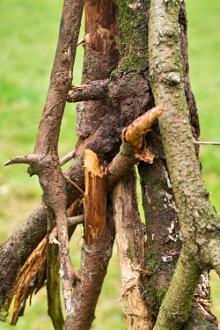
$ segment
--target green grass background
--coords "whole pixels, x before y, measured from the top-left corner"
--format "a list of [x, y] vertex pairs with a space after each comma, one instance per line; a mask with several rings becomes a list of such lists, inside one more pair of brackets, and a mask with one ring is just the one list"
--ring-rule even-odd
[[[48, 87], [50, 72], [53, 61], [62, 4], [62, 0], [0, 0], [0, 165], [0, 242], [4, 241], [13, 230], [24, 220], [26, 216], [39, 201], [41, 193], [36, 177], [30, 179], [26, 172], [26, 166], [2, 167], [2, 164], [12, 156], [27, 153], [32, 151]], [[199, 111], [201, 126], [201, 140], [220, 140], [220, 0], [187, 1], [187, 5], [189, 24], [189, 48], [191, 80]], [[125, 329], [121, 309], [119, 282], [119, 274], [117, 258], [114, 254], [110, 264], [108, 273], [96, 312], [96, 319], [93, 326], [95, 330]], [[205, 183], [210, 192], [212, 201], [220, 213], [220, 146], [201, 146], [201, 155]], [[20, 320], [16, 328], [20, 330], [47, 330], [52, 329], [47, 313], [46, 296], [43, 289], [39, 295], [33, 298], [32, 307], [26, 310], [25, 317]], [[75, 142], [75, 114], [73, 106], [67, 106], [62, 126], [60, 149], [60, 156], [72, 149]], [[220, 319], [220, 282], [213, 273], [211, 283], [212, 291], [213, 309]], [[80, 251], [80, 228], [79, 235], [75, 235], [71, 245], [74, 263], [78, 266]], [[78, 51], [74, 77], [75, 83], [79, 83], [82, 63], [82, 46]], [[1, 323], [0, 330], [12, 329], [9, 325]]]

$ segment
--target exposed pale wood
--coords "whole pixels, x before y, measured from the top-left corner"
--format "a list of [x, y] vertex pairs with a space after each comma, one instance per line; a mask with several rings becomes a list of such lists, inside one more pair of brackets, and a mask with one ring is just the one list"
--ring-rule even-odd
[[100, 165], [96, 154], [90, 150], [86, 149], [84, 153], [85, 182], [84, 212], [85, 226], [85, 240], [88, 245], [92, 244], [94, 238], [101, 236], [105, 234], [106, 222], [106, 209], [107, 203], [106, 182], [106, 178], [103, 170]]
[[141, 274], [144, 267], [144, 252], [145, 232], [144, 225], [142, 226], [137, 209], [136, 195], [134, 189], [134, 179], [132, 176], [119, 182], [114, 189], [113, 194], [113, 202], [114, 218], [116, 233], [117, 252], [119, 257], [121, 276], [121, 290], [123, 307], [127, 330], [138, 330], [142, 329], [149, 330], [153, 328], [152, 316], [142, 298], [143, 288], [143, 284], [141, 278]]
[[156, 119], [161, 115], [164, 110], [162, 106], [158, 106], [148, 111], [141, 116], [139, 117], [130, 124], [126, 129], [124, 133], [124, 137], [126, 142], [133, 146], [133, 147], [139, 151], [143, 146], [143, 140], [144, 136], [149, 130], [153, 124]]

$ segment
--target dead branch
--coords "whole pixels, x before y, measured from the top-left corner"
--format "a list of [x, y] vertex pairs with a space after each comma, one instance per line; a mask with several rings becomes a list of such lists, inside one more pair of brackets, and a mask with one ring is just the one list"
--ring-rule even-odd
[[[26, 223], [12, 235], [10, 239], [1, 246], [0, 260], [5, 273], [1, 273], [3, 277], [1, 282], [1, 286], [2, 304], [4, 305], [6, 297], [2, 296], [5, 291], [5, 285], [7, 289], [6, 291], [10, 291], [14, 286], [15, 279], [19, 272], [20, 267], [23, 265], [30, 254], [37, 246], [46, 234], [46, 224], [47, 210], [44, 205], [40, 205], [37, 209], [30, 214]], [[122, 177], [132, 169], [133, 165], [139, 161], [138, 154], [134, 154], [134, 148], [124, 141], [122, 144], [119, 154], [115, 157], [109, 167], [107, 174], [108, 189], [112, 189], [113, 185]], [[67, 195], [69, 203], [72, 203], [73, 199], [85, 192], [82, 190], [84, 177], [82, 173], [83, 169], [81, 162], [76, 160], [65, 175], [66, 181], [70, 183], [67, 187]], [[79, 219], [68, 219], [68, 226], [73, 220], [74, 226]], [[73, 193], [72, 186], [76, 189], [74, 195]], [[73, 181], [76, 176], [78, 184]], [[149, 162], [151, 162], [152, 158], [148, 156]], [[18, 255], [17, 251], [22, 251], [22, 253]], [[6, 262], [11, 259], [10, 263]], [[145, 119], [148, 115], [144, 115]], [[4, 277], [6, 280], [2, 281]], [[149, 127], [147, 122], [147, 127]]]
[[142, 297], [144, 288], [141, 278], [141, 271], [144, 267], [145, 261], [144, 251], [145, 241], [145, 226], [141, 224], [137, 209], [137, 199], [134, 188], [135, 186], [134, 172], [133, 174], [117, 183], [113, 191], [113, 200], [114, 220], [116, 232], [117, 254], [118, 252], [121, 275], [121, 290], [123, 306], [125, 316], [126, 326], [127, 330], [142, 329], [151, 330], [153, 327], [153, 321], [150, 313]]
[[[42, 287], [47, 277], [48, 277], [47, 285], [51, 286], [48, 291], [48, 311], [55, 327], [62, 329], [61, 325], [63, 324], [62, 310], [59, 304], [59, 294], [60, 296], [59, 287], [58, 256], [58, 248], [59, 242], [57, 239], [57, 228], [55, 227], [50, 234], [49, 239], [46, 235], [43, 239], [33, 251], [28, 258], [21, 269], [13, 285], [13, 290], [11, 290], [5, 303], [2, 309], [7, 312], [12, 302], [13, 302], [13, 310], [12, 323], [14, 326], [17, 322], [18, 318], [24, 311], [26, 303], [29, 297], [31, 298], [32, 294], [38, 292]], [[83, 214], [78, 216], [72, 216], [67, 218], [68, 222], [69, 236], [71, 236], [77, 225], [82, 223], [84, 218]], [[72, 215], [78, 212], [79, 201], [75, 201], [68, 210], [68, 214]], [[46, 275], [47, 256], [49, 255], [49, 262], [50, 266], [48, 270], [49, 274]], [[79, 280], [78, 274], [75, 274], [75, 278]], [[54, 294], [56, 291], [56, 298], [54, 298]], [[50, 258], [51, 254], [53, 254], [52, 258]], [[50, 247], [48, 252], [48, 246]]]
[[76, 102], [92, 100], [98, 100], [106, 98], [108, 94], [108, 83], [109, 83], [108, 79], [104, 79], [106, 80], [99, 80], [90, 82], [80, 86], [81, 87], [73, 87], [69, 93], [67, 98], [67, 102]]
[[66, 312], [70, 314], [73, 308], [72, 299], [72, 286], [74, 274], [72, 268], [68, 250], [68, 235], [66, 215], [66, 208], [67, 204], [66, 193], [66, 184], [60, 166], [58, 155], [58, 144], [60, 128], [65, 105], [68, 92], [70, 88], [72, 80], [72, 71], [75, 58], [77, 44], [81, 20], [83, 1], [64, 0], [63, 10], [55, 59], [51, 75], [51, 80], [46, 102], [43, 113], [33, 154], [23, 157], [17, 157], [6, 163], [6, 165], [17, 163], [25, 163], [30, 165], [29, 173], [38, 175], [40, 183], [44, 193], [43, 199], [48, 209], [48, 212], [53, 212], [56, 222], [58, 234], [60, 262], [60, 272], [63, 279], [63, 292]]
[[108, 168], [108, 186], [111, 187], [122, 177], [129, 173], [133, 166], [141, 160], [149, 163], [153, 163], [153, 155], [150, 151], [145, 148], [144, 141], [144, 137], [152, 125], [155, 120], [161, 115], [163, 111], [163, 107], [155, 107], [144, 114], [132, 122], [128, 127], [124, 129], [122, 136], [122, 142], [119, 153], [115, 157], [110, 164]]
[[[106, 175], [104, 170], [100, 165], [96, 154], [90, 150], [85, 150], [84, 155], [85, 181], [84, 215], [84, 241], [83, 250], [81, 258], [80, 277], [80, 282], [77, 282], [73, 292], [74, 306], [75, 307], [71, 315], [68, 316], [64, 327], [66, 329], [81, 330], [85, 330], [89, 329], [94, 318], [94, 312], [101, 289], [109, 260], [111, 256], [113, 240], [114, 236], [111, 227], [109, 226], [110, 218], [112, 215], [110, 211], [107, 211], [107, 198]], [[107, 214], [109, 218], [107, 220]]]
[[139, 117], [135, 120], [126, 128], [124, 133], [125, 139], [126, 142], [132, 146], [135, 150], [139, 151], [143, 148], [144, 142], [144, 138], [145, 134], [149, 131], [155, 120], [163, 113], [164, 109], [163, 107], [159, 106], [158, 106], [154, 108], [146, 112], [146, 113]]
[[47, 253], [47, 265], [48, 263], [47, 272], [47, 295], [48, 311], [48, 315], [49, 315], [51, 319], [55, 330], [62, 330], [63, 328], [64, 320], [62, 310], [62, 308], [60, 290], [60, 286], [59, 263], [59, 248], [58, 244], [55, 243], [57, 242], [50, 242], [50, 244], [48, 244]]
[[70, 152], [62, 157], [60, 161], [60, 165], [62, 166], [64, 165], [72, 159], [74, 158], [75, 151], [70, 151]]

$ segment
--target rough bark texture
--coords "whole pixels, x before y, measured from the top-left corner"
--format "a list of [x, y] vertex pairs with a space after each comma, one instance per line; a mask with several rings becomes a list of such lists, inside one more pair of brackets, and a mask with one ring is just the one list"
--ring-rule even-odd
[[44, 237], [46, 235], [47, 225], [46, 219], [47, 215], [46, 206], [41, 205], [35, 209], [27, 219], [26, 223], [13, 233], [11, 237], [1, 245], [0, 250], [0, 303], [1, 309], [11, 292], [18, 273], [20, 269], [23, 265], [32, 251], [36, 248], [39, 243]]
[[[92, 209], [91, 200], [87, 198], [85, 229], [85, 239], [82, 251], [81, 264], [79, 273], [81, 280], [76, 286], [73, 293], [75, 307], [73, 313], [67, 319], [65, 323], [65, 329], [78, 329], [80, 330], [89, 329], [94, 318], [95, 309], [102, 285], [107, 269], [108, 263], [111, 256], [114, 236], [112, 217], [111, 204], [107, 205], [107, 216], [103, 214], [97, 217], [99, 209]], [[83, 79], [84, 82], [108, 78], [113, 68], [117, 65], [118, 55], [114, 39], [115, 35], [115, 7], [112, 1], [86, 1], [85, 6], [86, 24], [85, 53]], [[78, 116], [77, 127], [77, 132], [79, 136], [76, 152], [76, 156], [81, 162], [81, 156], [84, 149], [87, 148], [94, 151], [99, 151], [99, 157], [102, 162], [108, 160], [109, 156], [112, 152], [112, 148], [115, 147], [115, 141], [108, 146], [111, 139], [111, 133], [106, 124], [107, 114], [111, 114], [113, 110], [112, 107], [101, 100], [102, 101], [91, 101], [79, 103], [77, 109]], [[93, 226], [95, 224], [99, 225], [100, 231], [93, 231], [94, 228], [89, 228], [89, 220]], [[88, 219], [88, 211], [93, 213], [93, 219]], [[90, 180], [86, 180], [86, 196], [88, 192], [88, 184]], [[94, 197], [97, 192], [93, 189]], [[104, 207], [100, 205], [100, 211]], [[95, 199], [98, 200], [98, 194]]]
[[[159, 309], [168, 287], [174, 270], [181, 246], [181, 242], [179, 236], [179, 226], [178, 211], [175, 202], [164, 155], [159, 130], [156, 125], [147, 135], [146, 144], [154, 154], [155, 156], [153, 165], [140, 163], [139, 170], [141, 181], [146, 222], [148, 238], [146, 248], [146, 268], [153, 271], [152, 276], [148, 277], [145, 283], [145, 295], [147, 303], [156, 319]], [[187, 322], [186, 329], [217, 329], [217, 323], [215, 318], [210, 311], [210, 294], [208, 276], [204, 274], [201, 278], [200, 283], [197, 288], [193, 305], [189, 321]], [[184, 2], [181, 2], [179, 16], [181, 48], [184, 73], [184, 84], [193, 136], [197, 140], [199, 136], [199, 124], [195, 101], [191, 89], [189, 78], [189, 71], [187, 47], [187, 25], [185, 7]]]
[[[219, 242], [217, 237], [218, 227], [218, 218], [208, 199], [208, 195], [204, 188], [200, 173], [200, 167], [196, 156], [189, 119], [186, 99], [184, 89], [184, 82], [180, 48], [178, 19], [180, 6], [180, 1], [172, 2], [165, 2], [159, 0], [151, 3], [151, 12], [149, 24], [149, 53], [151, 82], [154, 94], [155, 102], [162, 104], [165, 108], [165, 112], [159, 121], [165, 155], [178, 208], [183, 245], [178, 263], [168, 291], [162, 305], [156, 322], [155, 329], [179, 329], [188, 318], [190, 310], [189, 306], [192, 302], [192, 298], [202, 268], [211, 266], [219, 271]], [[185, 290], [181, 292], [180, 288], [185, 286]], [[188, 276], [189, 282], [184, 281]]]
[[[119, 0], [115, 1], [85, 1], [86, 26], [84, 71], [83, 78], [85, 85], [73, 92], [72, 101], [88, 101], [79, 103], [77, 108], [78, 118], [77, 128], [79, 139], [76, 149], [74, 163], [67, 173], [71, 181], [61, 180], [62, 191], [66, 189], [67, 197], [63, 204], [69, 206], [76, 197], [82, 194], [77, 187], [84, 190], [83, 153], [85, 147], [95, 151], [105, 166], [119, 150], [122, 129], [154, 105], [153, 97], [148, 82], [148, 20], [146, 16], [148, 1], [144, 0], [138, 1]], [[191, 138], [191, 131], [197, 140], [199, 133], [198, 119], [195, 111], [195, 104], [189, 83], [187, 54], [186, 21], [183, 1], [157, 1], [153, 4], [155, 9], [158, 5], [162, 9], [158, 18], [159, 36], [155, 49], [157, 57], [164, 44], [167, 48], [164, 62], [154, 67], [152, 52], [150, 60], [153, 64], [151, 68], [152, 84], [157, 101], [162, 100], [167, 112], [165, 117], [171, 121], [161, 121], [162, 135], [165, 142], [165, 156], [174, 158], [178, 155], [181, 168], [167, 164], [173, 174], [174, 192], [181, 189], [176, 198], [178, 205], [186, 202], [189, 207], [181, 213], [181, 224], [185, 216], [189, 216], [188, 228], [193, 228], [191, 232], [184, 226], [183, 236], [186, 241], [194, 236], [202, 209], [195, 209], [197, 199], [202, 200], [207, 207], [207, 199], [199, 181], [194, 180], [190, 185], [197, 183], [197, 198], [190, 200], [189, 193], [195, 192], [181, 181], [181, 176], [199, 173], [199, 165], [194, 156], [190, 159], [180, 154], [188, 148], [190, 157], [195, 148]], [[177, 257], [180, 244], [178, 230], [178, 211], [174, 201], [173, 193], [161, 144], [161, 138], [157, 126], [148, 135], [147, 142], [156, 157], [153, 166], [140, 164], [148, 233], [147, 254], [147, 267], [155, 273], [146, 281], [147, 287], [145, 291], [146, 300], [155, 318], [168, 286]], [[109, 194], [106, 221], [98, 235], [86, 227], [85, 242], [80, 271], [83, 280], [75, 287], [73, 302], [75, 307], [67, 319], [65, 329], [89, 329], [94, 316], [95, 308], [111, 254], [113, 237], [111, 197]], [[20, 268], [32, 251], [46, 234], [47, 211], [42, 205], [31, 217], [31, 221], [1, 246], [0, 267], [0, 305], [4, 303]], [[55, 155], [55, 173], [60, 166], [57, 154], [57, 144], [62, 114], [70, 85], [71, 77], [60, 72], [60, 66], [55, 64], [51, 85], [38, 139], [35, 153], [49, 151]], [[172, 290], [178, 293], [172, 303], [180, 312], [174, 321], [172, 311], [162, 323], [161, 329], [173, 329], [180, 326], [187, 318], [189, 314], [188, 302], [192, 301], [192, 295], [201, 271], [193, 259], [193, 254], [188, 255], [189, 245], [184, 244], [183, 252], [187, 249], [187, 256], [181, 255], [178, 265], [180, 270], [175, 278], [181, 283], [179, 292], [174, 285]], [[206, 300], [209, 295], [207, 288], [207, 277], [203, 277], [201, 286], [198, 290], [189, 322], [185, 325], [185, 329], [217, 329], [214, 318], [205, 310], [200, 302], [202, 295]], [[208, 250], [202, 250], [202, 234], [207, 235], [206, 224], [203, 220], [204, 228], [198, 233], [196, 245], [190, 246], [192, 252], [198, 252], [199, 262], [205, 259], [205, 266], [216, 265], [216, 269], [220, 272], [218, 252], [215, 248], [216, 242], [215, 238], [216, 222], [208, 223], [210, 246]], [[181, 57], [177, 58], [172, 50], [181, 46], [184, 74], [179, 76]], [[170, 108], [175, 108], [178, 103], [183, 105], [180, 116], [173, 112], [169, 115]], [[171, 26], [162, 21], [166, 14], [171, 16], [170, 24], [176, 24], [174, 32]], [[69, 49], [60, 56], [66, 56], [65, 67], [69, 68]], [[130, 149], [132, 155], [128, 162], [131, 167], [137, 160]], [[178, 14], [180, 25], [180, 46], [178, 42]], [[51, 114], [58, 118], [58, 124], [51, 120]], [[187, 168], [193, 161], [195, 166], [191, 172]], [[208, 207], [204, 210], [214, 216], [213, 210]], [[94, 81], [100, 82], [97, 87], [94, 92]], [[171, 59], [177, 63], [170, 62], [165, 68], [166, 61]], [[55, 143], [50, 145], [50, 140], [54, 135]], [[116, 69], [120, 50], [120, 59], [118, 68]], [[178, 141], [179, 128], [182, 135]], [[183, 151], [178, 148], [183, 143]], [[104, 219], [100, 216], [97, 223]], [[106, 80], [109, 85], [106, 92]], [[166, 6], [165, 15], [162, 11]], [[177, 143], [178, 151], [174, 150]], [[192, 126], [187, 122], [189, 118]], [[92, 226], [96, 227], [96, 220]], [[174, 178], [177, 172], [179, 177]], [[205, 284], [205, 290], [201, 288]], [[133, 320], [135, 316], [128, 319]]]
[[117, 249], [119, 260], [121, 275], [121, 289], [123, 308], [125, 317], [126, 327], [129, 330], [145, 329], [148, 330], [152, 329], [153, 325], [151, 315], [143, 299], [142, 295], [144, 287], [142, 282], [141, 275], [145, 272], [144, 267], [145, 260], [144, 256], [145, 242], [145, 227], [141, 222], [137, 208], [137, 199], [135, 189], [135, 181], [134, 174], [122, 180], [115, 186], [113, 194], [113, 204]]
[[[65, 323], [65, 329], [89, 329], [94, 318], [94, 313], [97, 302], [102, 286], [103, 281], [107, 270], [108, 263], [112, 253], [112, 246], [114, 237], [113, 228], [110, 217], [106, 220], [107, 206], [106, 176], [100, 165], [95, 153], [89, 150], [85, 150], [84, 155], [85, 179], [84, 219], [85, 217], [84, 228], [84, 243], [81, 260], [81, 265], [79, 273], [80, 277], [80, 281], [76, 286], [73, 293], [74, 299], [74, 309], [73, 314], [69, 315]], [[112, 215], [109, 211], [107, 214], [112, 217]]]

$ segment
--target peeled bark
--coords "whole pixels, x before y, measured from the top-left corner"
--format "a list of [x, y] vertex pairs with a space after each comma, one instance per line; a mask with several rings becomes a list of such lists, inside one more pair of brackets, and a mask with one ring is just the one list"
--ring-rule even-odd
[[[85, 178], [84, 220], [84, 244], [82, 250], [81, 264], [79, 273], [80, 281], [76, 285], [73, 292], [74, 302], [74, 309], [65, 322], [65, 329], [72, 329], [76, 330], [89, 329], [94, 318], [94, 313], [98, 298], [100, 293], [110, 257], [112, 252], [112, 245], [114, 237], [113, 232], [113, 227], [111, 224], [111, 218], [106, 219], [107, 209], [107, 199], [106, 176], [100, 165], [97, 157], [95, 153], [89, 150], [85, 150], [84, 156]], [[112, 216], [109, 212], [108, 214]]]
[[113, 194], [113, 200], [114, 218], [116, 233], [116, 242], [121, 274], [121, 291], [123, 307], [125, 317], [126, 327], [129, 330], [133, 330], [144, 329], [149, 330], [153, 328], [152, 316], [143, 298], [143, 292], [144, 288], [141, 275], [145, 273], [144, 265], [145, 259], [144, 253], [145, 241], [145, 228], [140, 219], [137, 209], [137, 200], [135, 190], [135, 180], [134, 175], [130, 175], [130, 176], [122, 180], [115, 186]]

